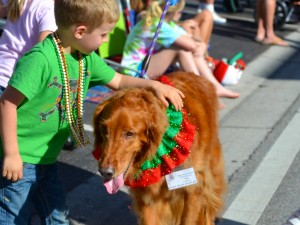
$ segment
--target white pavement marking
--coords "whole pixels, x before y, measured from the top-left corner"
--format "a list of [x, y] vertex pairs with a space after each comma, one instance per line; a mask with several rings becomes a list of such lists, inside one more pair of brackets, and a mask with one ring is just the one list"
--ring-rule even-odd
[[92, 126], [88, 124], [84, 124], [84, 127], [85, 131], [92, 132], [93, 132], [93, 127]]
[[286, 173], [293, 161], [300, 148], [299, 140], [300, 126], [300, 108], [276, 141], [255, 172], [224, 214], [222, 218], [242, 223], [252, 225], [256, 225], [256, 224], [268, 203], [277, 189]]

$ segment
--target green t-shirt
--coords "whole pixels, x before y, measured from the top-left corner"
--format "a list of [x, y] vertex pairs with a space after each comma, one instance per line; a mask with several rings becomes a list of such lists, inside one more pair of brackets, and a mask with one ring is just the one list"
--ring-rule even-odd
[[[10, 85], [22, 93], [26, 96], [25, 100], [20, 104], [17, 110], [17, 131], [19, 150], [23, 161], [28, 163], [37, 164], [50, 164], [55, 162], [60, 151], [64, 143], [70, 132], [64, 106], [61, 100], [64, 99], [63, 93], [62, 78], [60, 70], [59, 63], [53, 43], [51, 35], [42, 42], [38, 44], [21, 58], [17, 64], [15, 71], [9, 82]], [[86, 71], [85, 75], [84, 98], [85, 98], [88, 88], [97, 85], [106, 84], [112, 80], [115, 75], [115, 71], [110, 67], [94, 52], [89, 55], [83, 55]], [[79, 66], [77, 53], [72, 54], [65, 54], [67, 65], [71, 91], [72, 105], [76, 107], [77, 91], [77, 82], [79, 74]], [[2, 142], [0, 139], [0, 156], [3, 156], [3, 149]]]

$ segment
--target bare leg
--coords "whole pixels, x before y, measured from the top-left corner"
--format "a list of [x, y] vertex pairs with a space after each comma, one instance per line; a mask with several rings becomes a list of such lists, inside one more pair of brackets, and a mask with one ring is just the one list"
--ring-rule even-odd
[[239, 93], [231, 91], [232, 90], [227, 89], [218, 82], [215, 77], [211, 72], [209, 67], [208, 67], [207, 63], [204, 58], [205, 57], [198, 57], [194, 60], [197, 61], [198, 68], [200, 72], [201, 76], [202, 75], [210, 81], [212, 82], [216, 89], [217, 96], [221, 97], [230, 98], [237, 98], [239, 97]]
[[[219, 83], [211, 71], [204, 57], [204, 54], [201, 55], [203, 56], [195, 57], [194, 56], [194, 60], [197, 67], [201, 75], [202, 75], [211, 82], [212, 82], [216, 89], [217, 96], [221, 97], [230, 98], [237, 98], [239, 97], [239, 93], [231, 91], [232, 90], [227, 89]], [[201, 46], [203, 52], [207, 51], [206, 50], [206, 47], [204, 43]]]
[[[240, 97], [238, 93], [231, 91], [225, 88], [219, 83], [211, 72], [204, 57], [194, 57], [191, 52], [176, 49], [175, 47], [170, 49], [164, 49], [153, 55], [152, 56], [148, 67], [147, 74], [150, 79], [154, 79], [161, 76], [174, 61], [176, 59], [178, 60], [183, 71], [188, 72], [192, 72], [198, 75], [203, 75], [207, 79], [212, 82], [216, 89], [216, 92], [219, 97], [234, 98]], [[201, 45], [203, 52], [207, 51], [206, 50], [206, 46], [202, 41], [203, 45]]]
[[265, 36], [265, 32], [266, 32], [264, 27], [263, 10], [264, 6], [263, 5], [263, 1], [265, 0], [257, 0], [257, 18], [258, 26], [257, 30], [256, 39], [258, 41], [263, 41], [263, 40]]
[[200, 74], [196, 65], [194, 61], [193, 57], [191, 53], [187, 51], [181, 50], [175, 47], [173, 47], [168, 49], [164, 49], [158, 52], [151, 56], [151, 59], [148, 67], [147, 74], [151, 79], [154, 79], [162, 75], [174, 62], [178, 61], [182, 70], [182, 71], [195, 73], [196, 75], [200, 75]]
[[177, 59], [179, 63], [182, 70], [182, 71], [195, 73], [196, 75], [200, 75], [200, 74], [196, 65], [194, 61], [193, 55], [189, 52], [188, 51], [180, 50], [176, 48], [172, 48], [168, 49], [164, 49], [158, 52], [153, 55], [152, 56], [148, 67], [147, 74], [149, 78], [154, 79], [162, 75]]
[[276, 0], [265, 0], [265, 12], [266, 16], [265, 21], [265, 29], [266, 31], [264, 43], [269, 44], [271, 43], [283, 46], [288, 46], [288, 43], [284, 41], [280, 38], [274, 33], [274, 28], [273, 24], [275, 13], [276, 4]]
[[261, 41], [265, 44], [274, 44], [282, 46], [288, 46], [288, 43], [284, 41], [275, 34], [274, 29], [274, 24], [273, 26], [275, 13], [276, 4], [276, 0], [258, 0], [257, 5], [258, 29], [257, 27], [257, 29], [256, 40]]
[[208, 45], [212, 33], [213, 27], [213, 18], [211, 12], [207, 10], [203, 10], [202, 12], [197, 14], [193, 19], [197, 22], [198, 26], [198, 29], [195, 29], [193, 36], [203, 41]]
[[199, 77], [200, 73], [195, 63], [194, 62], [194, 58], [192, 54], [190, 52], [181, 50], [178, 59], [179, 63], [182, 70], [186, 72], [192, 72], [197, 75], [198, 75]]
[[[197, 75], [200, 75], [200, 72], [195, 62], [197, 62], [196, 61], [193, 55], [189, 52], [185, 51], [181, 51], [179, 55], [178, 60], [180, 64], [182, 70], [188, 72], [192, 72]], [[203, 56], [201, 61], [204, 65], [204, 73], [205, 75], [205, 68], [209, 69], [209, 71], [206, 72], [211, 74], [205, 77], [215, 85], [216, 91], [217, 96], [222, 97], [227, 97], [232, 96], [229, 98], [235, 98], [239, 96], [239, 94], [237, 93], [232, 92], [224, 88], [219, 83], [215, 78], [213, 74], [211, 73]], [[223, 109], [226, 107], [223, 103], [219, 101], [219, 109]]]
[[265, 19], [265, 23], [264, 23], [266, 34], [265, 32], [265, 37], [268, 38], [274, 38], [275, 35], [274, 30], [273, 24], [275, 11], [276, 4], [276, 0], [265, 0], [264, 5]]
[[152, 79], [156, 79], [156, 78], [161, 76], [175, 61], [176, 57], [177, 58], [179, 51], [178, 49], [174, 48], [170, 48], [168, 49], [164, 49], [152, 55], [150, 60], [148, 68], [146, 72], [149, 78]]

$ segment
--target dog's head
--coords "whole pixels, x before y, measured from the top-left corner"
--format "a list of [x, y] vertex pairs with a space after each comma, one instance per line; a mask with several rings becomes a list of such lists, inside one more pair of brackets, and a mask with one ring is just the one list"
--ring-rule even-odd
[[109, 193], [115, 193], [124, 182], [124, 179], [132, 177], [138, 170], [141, 165], [146, 159], [150, 159], [155, 153], [159, 145], [165, 130], [168, 125], [165, 108], [162, 102], [149, 91], [141, 89], [127, 89], [129, 90], [119, 91], [115, 95], [97, 106], [94, 115], [94, 131], [95, 143], [94, 141], [95, 152], [99, 158], [99, 171], [104, 178], [106, 188]]

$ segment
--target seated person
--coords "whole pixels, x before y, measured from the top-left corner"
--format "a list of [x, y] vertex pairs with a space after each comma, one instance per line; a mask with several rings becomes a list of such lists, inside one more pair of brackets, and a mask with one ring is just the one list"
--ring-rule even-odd
[[[213, 18], [212, 13], [208, 10], [204, 10], [200, 12], [195, 16], [193, 18], [181, 21], [177, 21], [177, 24], [185, 29], [190, 35], [196, 39], [204, 41], [208, 46], [208, 44], [212, 33], [213, 25]], [[136, 15], [136, 22], [137, 22], [142, 19], [143, 16], [146, 12], [148, 6], [151, 6], [151, 0], [132, 0], [130, 1], [131, 9], [135, 11]]]
[[[199, 76], [202, 75], [214, 84], [218, 97], [235, 98], [239, 97], [239, 93], [234, 92], [222, 86], [216, 79], [212, 73], [204, 57], [207, 50], [207, 45], [204, 40], [195, 38], [194, 35], [190, 34], [176, 23], [181, 18], [181, 12], [185, 5], [185, 0], [179, 0], [175, 6], [170, 6], [162, 24], [155, 47], [154, 53], [151, 58], [147, 71], [146, 71], [148, 78], [155, 79], [164, 74], [167, 69], [176, 62], [179, 62], [181, 71], [192, 72]], [[137, 71], [142, 71], [142, 64], [148, 52], [161, 17], [164, 5], [164, 1], [152, 0], [146, 11], [142, 16], [142, 18], [133, 28], [129, 34], [126, 41], [123, 53], [123, 57], [121, 63], [124, 67], [128, 67]], [[129, 70], [124, 69], [123, 73], [135, 76], [139, 76], [139, 73]]]

